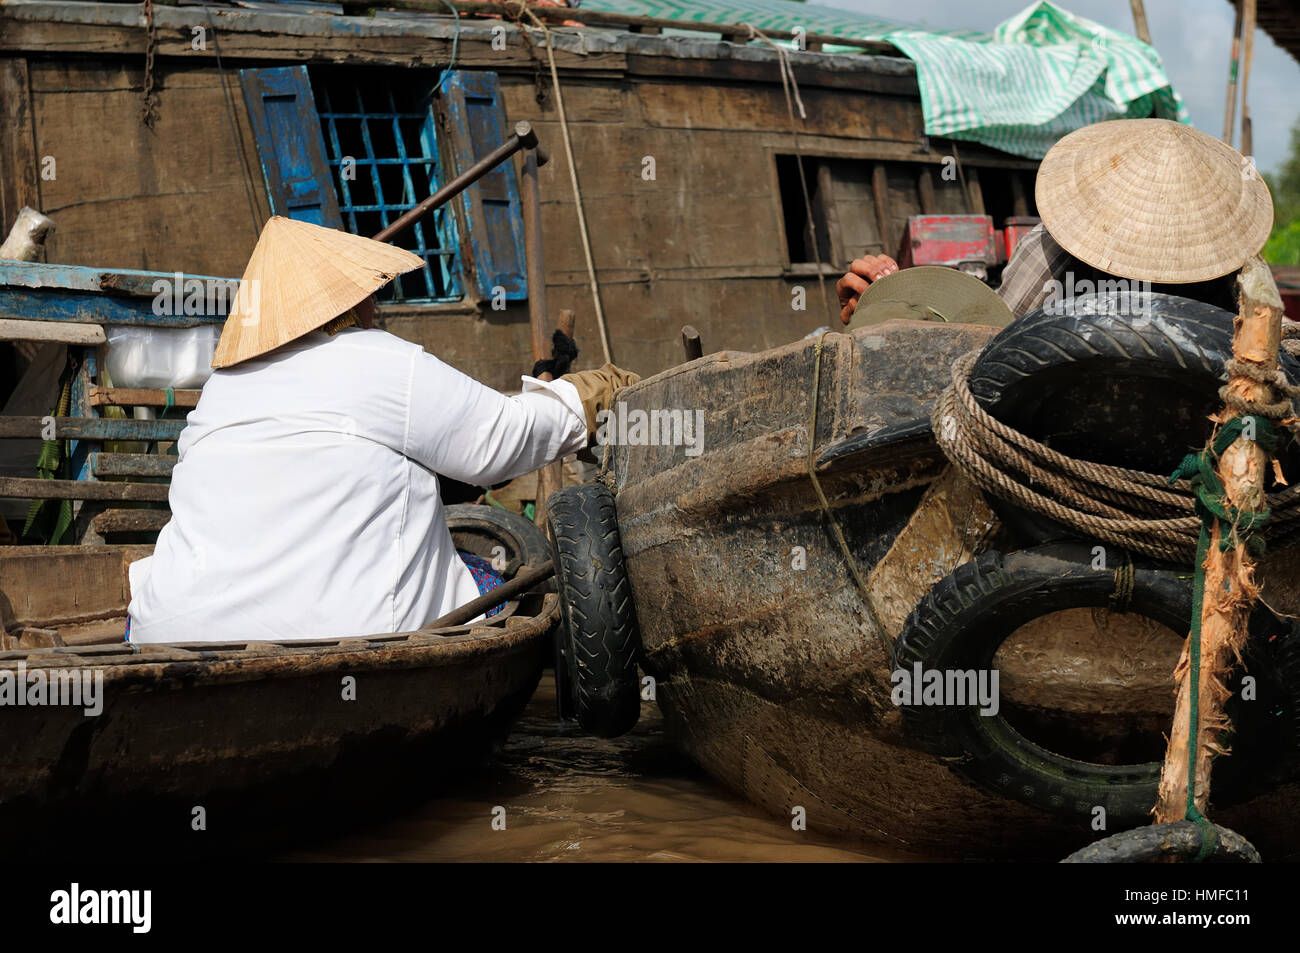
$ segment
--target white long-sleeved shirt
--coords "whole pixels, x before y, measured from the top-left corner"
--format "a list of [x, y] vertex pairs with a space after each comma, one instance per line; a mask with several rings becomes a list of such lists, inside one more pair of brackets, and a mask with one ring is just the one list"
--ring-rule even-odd
[[586, 442], [585, 416], [576, 389], [566, 381], [546, 383], [524, 376], [524, 393], [511, 398], [487, 388], [411, 344], [380, 330], [348, 329], [332, 337], [317, 331], [261, 357], [213, 373], [181, 436], [169, 494], [172, 518], [161, 531], [153, 555], [130, 565], [131, 642], [325, 639], [416, 629], [479, 595], [473, 577], [455, 552], [443, 513], [436, 473], [479, 486], [510, 479], [580, 449]]

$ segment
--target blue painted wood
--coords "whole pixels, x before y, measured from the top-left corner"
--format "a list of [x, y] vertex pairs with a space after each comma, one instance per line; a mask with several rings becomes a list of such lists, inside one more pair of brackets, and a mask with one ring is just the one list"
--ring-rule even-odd
[[242, 69], [240, 77], [273, 213], [313, 224], [336, 228], [343, 226], [326, 160], [324, 142], [306, 66]]
[[119, 269], [104, 269], [91, 267], [0, 259], [0, 287], [77, 291], [154, 298], [166, 290], [183, 289], [195, 282], [200, 282], [206, 295], [208, 287], [231, 298], [239, 279], [200, 275]]
[[[55, 435], [57, 439], [112, 441], [173, 441], [178, 439], [187, 422], [182, 419], [143, 420], [90, 417], [55, 417]], [[0, 438], [41, 438], [46, 418], [38, 416], [0, 416]]]
[[[469, 227], [468, 244], [473, 258], [479, 293], [490, 300], [496, 287], [504, 288], [506, 300], [525, 300], [527, 296], [526, 265], [521, 206], [513, 162], [505, 162], [462, 193], [461, 200]], [[482, 71], [452, 71], [446, 75], [443, 91], [448, 124], [452, 133], [452, 151], [458, 172], [466, 169], [509, 138], [501, 89], [496, 73]]]
[[213, 299], [213, 313], [197, 314], [155, 314], [155, 301], [144, 297], [131, 297], [79, 291], [48, 290], [0, 286], [0, 318], [30, 319], [52, 321], [66, 321], [110, 325], [186, 328], [206, 324], [224, 324], [231, 298], [226, 298], [224, 305]]

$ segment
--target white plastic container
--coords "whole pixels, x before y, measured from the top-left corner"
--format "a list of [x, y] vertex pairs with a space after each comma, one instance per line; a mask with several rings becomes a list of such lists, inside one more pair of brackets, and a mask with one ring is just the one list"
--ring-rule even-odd
[[107, 349], [105, 364], [114, 386], [119, 387], [186, 389], [202, 387], [212, 373], [211, 363], [221, 329], [217, 324], [184, 329], [168, 328], [116, 327], [106, 329]]

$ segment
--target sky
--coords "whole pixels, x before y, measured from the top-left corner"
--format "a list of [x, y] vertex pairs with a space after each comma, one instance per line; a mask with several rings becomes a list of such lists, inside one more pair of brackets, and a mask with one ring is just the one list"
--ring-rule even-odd
[[[1172, 84], [1186, 101], [1193, 125], [1216, 136], [1222, 135], [1234, 10], [1228, 0], [1144, 0], [1153, 45], [1159, 51]], [[1275, 171], [1288, 155], [1290, 128], [1300, 116], [1300, 65], [1261, 30], [1257, 32], [1249, 91], [1256, 165], [1264, 171]], [[1030, 0], [813, 0], [820, 5], [861, 12], [935, 28], [969, 28], [991, 32], [996, 25], [1033, 4]], [[1135, 33], [1129, 0], [1055, 0], [1060, 7], [1112, 29]], [[1238, 105], [1238, 130], [1234, 145], [1240, 148], [1240, 109]]]

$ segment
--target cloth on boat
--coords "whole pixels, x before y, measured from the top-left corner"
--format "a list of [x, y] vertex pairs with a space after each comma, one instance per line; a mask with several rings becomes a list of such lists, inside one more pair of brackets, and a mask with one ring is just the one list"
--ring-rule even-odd
[[[1156, 49], [1134, 37], [1076, 15], [1052, 2], [1032, 3], [988, 33], [972, 30], [931, 28], [873, 14], [786, 0], [674, 0], [584, 0], [584, 9], [701, 22], [753, 25], [761, 30], [795, 30], [891, 43], [914, 62], [927, 135], [976, 142], [1017, 155], [1041, 159], [1056, 140], [1075, 129], [1106, 120], [1155, 116], [1188, 123], [1188, 109], [1171, 84]], [[824, 52], [858, 52], [826, 43]], [[961, 14], [978, 10], [977, 4], [966, 4]]]
[[[494, 569], [490, 560], [475, 554], [460, 551], [459, 555], [468, 568], [478, 588], [480, 596], [485, 594], [505, 583], [504, 577]], [[490, 617], [499, 613], [505, 607], [503, 603], [494, 607], [485, 613], [485, 617]]]
[[572, 384], [523, 378], [523, 393], [509, 398], [474, 381], [412, 344], [380, 330], [347, 329], [331, 337], [315, 331], [265, 355], [214, 372], [182, 433], [169, 495], [173, 517], [160, 533], [153, 556], [131, 563], [130, 642], [325, 639], [413, 630], [479, 596], [470, 568], [457, 556], [442, 510], [437, 473], [474, 485], [493, 485], [538, 468], [586, 446], [588, 435], [582, 403]]
[[1092, 270], [1072, 257], [1052, 238], [1041, 223], [1032, 229], [1018, 242], [1010, 260], [1004, 270], [1001, 284], [997, 293], [1015, 316], [1020, 317], [1040, 307], [1051, 293], [1053, 280], [1062, 281], [1073, 265], [1080, 269], [1079, 278], [1092, 277]]

